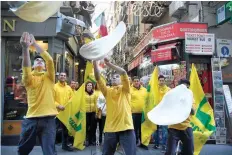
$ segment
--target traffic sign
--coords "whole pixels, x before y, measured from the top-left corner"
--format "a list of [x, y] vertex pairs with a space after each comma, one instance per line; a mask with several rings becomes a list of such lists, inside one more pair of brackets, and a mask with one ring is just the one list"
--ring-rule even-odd
[[217, 53], [219, 57], [231, 57], [232, 55], [232, 40], [222, 39], [217, 39]]

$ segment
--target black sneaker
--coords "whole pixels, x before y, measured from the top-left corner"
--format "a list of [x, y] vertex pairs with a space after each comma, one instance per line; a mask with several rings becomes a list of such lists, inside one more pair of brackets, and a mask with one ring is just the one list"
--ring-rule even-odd
[[138, 148], [141, 144], [140, 141], [136, 141], [136, 145]]
[[62, 149], [66, 151], [71, 151], [69, 152], [73, 151], [73, 148], [69, 146], [62, 146]]
[[145, 150], [148, 150], [148, 147], [142, 144], [139, 145], [141, 146], [138, 146]]
[[159, 149], [159, 146], [158, 145], [154, 145], [153, 149], [154, 148], [155, 149]]

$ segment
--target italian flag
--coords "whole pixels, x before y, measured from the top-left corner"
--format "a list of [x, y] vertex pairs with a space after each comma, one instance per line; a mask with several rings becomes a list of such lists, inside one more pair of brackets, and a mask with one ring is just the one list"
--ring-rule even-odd
[[95, 20], [95, 24], [98, 26], [100, 26], [97, 37], [95, 38], [100, 38], [108, 35], [106, 23], [105, 17], [105, 13], [104, 12], [100, 14]]
[[[95, 19], [94, 23], [95, 21], [95, 23], [98, 27], [100, 26], [98, 33], [98, 36], [97, 34], [96, 39], [103, 37], [108, 35], [107, 26], [106, 27], [105, 13], [103, 12]], [[103, 70], [104, 67], [105, 69], [105, 65], [103, 60], [101, 60], [98, 65], [99, 65], [101, 71], [102, 70]]]

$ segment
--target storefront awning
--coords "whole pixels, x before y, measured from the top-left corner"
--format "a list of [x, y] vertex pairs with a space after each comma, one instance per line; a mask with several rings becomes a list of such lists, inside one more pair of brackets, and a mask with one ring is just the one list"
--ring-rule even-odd
[[154, 50], [151, 51], [151, 61], [153, 62], [157, 62], [164, 61], [173, 60], [172, 49], [175, 49], [176, 48], [176, 44], [178, 43], [171, 43], [173, 44], [168, 44], [159, 46], [158, 49]]
[[169, 23], [152, 28], [148, 34], [137, 44], [132, 52], [134, 56], [135, 57], [141, 53], [148, 45], [152, 45], [159, 44], [165, 42], [171, 41], [179, 39], [185, 39], [185, 34], [186, 32], [197, 33], [207, 33], [208, 31], [208, 25], [205, 23], [200, 23], [182, 22], [171, 22], [173, 23]]

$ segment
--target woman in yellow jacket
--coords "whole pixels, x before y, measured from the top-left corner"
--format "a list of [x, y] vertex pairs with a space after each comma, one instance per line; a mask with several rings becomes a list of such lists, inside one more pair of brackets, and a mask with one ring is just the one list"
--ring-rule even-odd
[[91, 145], [95, 145], [96, 143], [96, 126], [97, 128], [96, 119], [96, 108], [97, 94], [94, 90], [94, 86], [92, 82], [87, 82], [85, 86], [85, 90], [86, 108], [86, 144], [84, 145], [88, 146]]

